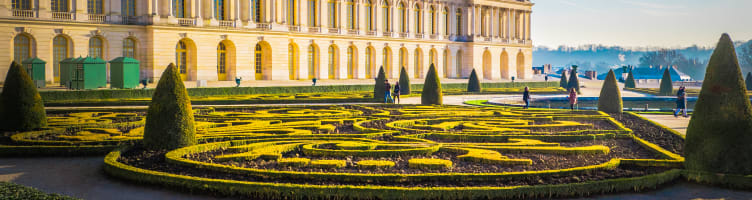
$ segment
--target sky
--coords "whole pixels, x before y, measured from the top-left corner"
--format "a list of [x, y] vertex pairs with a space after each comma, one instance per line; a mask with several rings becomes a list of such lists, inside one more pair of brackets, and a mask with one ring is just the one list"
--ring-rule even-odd
[[669, 48], [686, 47], [694, 45], [705, 47], [713, 47], [722, 33], [729, 33], [732, 39], [736, 41], [746, 41], [752, 39], [752, 0], [531, 0], [534, 4], [532, 16], [532, 39], [535, 46], [557, 47], [561, 45], [568, 46], [576, 46], [590, 44], [601, 44], [609, 46], [636, 47], [660, 47]]

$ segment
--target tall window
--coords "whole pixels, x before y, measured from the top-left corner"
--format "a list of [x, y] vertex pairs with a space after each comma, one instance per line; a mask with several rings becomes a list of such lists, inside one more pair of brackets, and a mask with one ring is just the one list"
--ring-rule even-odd
[[365, 7], [364, 12], [365, 10], [365, 14], [366, 30], [369, 31], [370, 31], [374, 29], [373, 24], [374, 26], [373, 19], [373, 15], [372, 17], [373, 10], [373, 6], [371, 2], [371, 0], [366, 0], [364, 5]]
[[461, 78], [462, 76], [462, 52], [463, 51], [459, 50], [456, 55], [456, 76], [457, 78]]
[[[51, 0], [51, 8], [52, 12], [68, 12], [68, 0]], [[125, 0], [124, 2], [126, 2]]]
[[23, 62], [22, 61], [31, 57], [32, 45], [31, 39], [29, 36], [20, 34], [14, 38], [14, 60], [19, 63]]
[[176, 60], [175, 62], [181, 74], [184, 76], [187, 74], [187, 48], [185, 42], [181, 40], [176, 46]]
[[134, 40], [131, 38], [126, 38], [123, 42], [123, 56], [126, 57], [135, 58], [136, 56], [136, 47], [135, 40]]
[[[224, 43], [219, 43], [219, 44], [217, 48], [217, 70], [218, 74], [222, 75], [226, 73], [226, 64], [227, 52], [226, 47]], [[220, 77], [220, 81], [222, 78], [223, 77]]]
[[407, 50], [403, 48], [402, 47], [399, 51], [399, 63], [400, 71], [402, 67], [407, 68], [408, 68], [408, 64], [407, 59], [408, 59]]
[[89, 55], [90, 57], [94, 57], [104, 59], [103, 56], [103, 40], [98, 37], [93, 37], [90, 39], [89, 46]]
[[18, 10], [31, 10], [31, 0], [12, 0], [12, 8]]
[[337, 77], [336, 75], [338, 71], [339, 71], [337, 66], [338, 64], [338, 58], [336, 47], [332, 45], [333, 46], [330, 46], [328, 50], [329, 60], [329, 68], [328, 78], [330, 79], [334, 79]]
[[308, 78], [311, 79], [316, 78], [318, 74], [316, 58], [318, 57], [316, 50], [316, 48], [312, 45], [310, 45], [308, 49], [308, 67], [309, 73]]
[[431, 6], [429, 10], [430, 23], [430, 27], [429, 34], [433, 35], [436, 34], [436, 18], [435, 7]]
[[[124, 16], [135, 16], [136, 14], [136, 0], [122, 0], [121, 10], [121, 14]], [[58, 0], [56, 1], [61, 1], [59, 0]], [[68, 0], [64, 0], [66, 1]]]
[[455, 16], [456, 14], [456, 34], [458, 35], [462, 35], [462, 10], [458, 8], [456, 11]]
[[296, 49], [295, 45], [291, 44], [289, 44], [288, 49], [288, 55], [289, 75], [289, 79], [291, 80], [293, 80], [297, 79], [297, 74], [298, 68], [296, 58], [297, 60], [298, 56], [296, 53]]
[[339, 8], [339, 2], [335, 0], [328, 0], [328, 27], [331, 28], [339, 28], [339, 11], [338, 6]]
[[391, 14], [390, 9], [391, 11], [391, 5], [387, 2], [389, 1], [384, 1], [382, 6], [383, 10], [382, 14], [384, 18], [382, 23], [384, 27], [383, 26], [384, 31], [390, 32], [391, 30], [392, 32], [391, 25]]
[[218, 20], [226, 20], [226, 12], [225, 5], [226, 7], [224, 0], [214, 0], [214, 18]]
[[103, 14], [103, 6], [104, 8], [103, 0], [87, 0], [87, 10], [89, 14]]
[[251, 0], [251, 7], [252, 5], [251, 13], [252, 11], [251, 15], [256, 23], [259, 23], [263, 21], [262, 19], [263, 13], [262, 0]]
[[297, 0], [288, 0], [287, 9], [287, 21], [289, 25], [298, 25], [298, 21], [297, 16], [298, 18], [297, 7]]
[[415, 23], [414, 21], [415, 27], [415, 32], [418, 33], [423, 33], [423, 25], [422, 10], [420, 6], [416, 4], [414, 11], [415, 17]]
[[368, 47], [366, 48], [365, 67], [366, 69], [365, 74], [366, 78], [369, 79], [373, 77], [373, 63], [372, 61], [373, 57], [374, 57], [372, 48]]
[[356, 25], [355, 25], [357, 20], [356, 17], [355, 13], [356, 13], [354, 0], [349, 0], [346, 2], [347, 16], [347, 28], [351, 30], [355, 29]]
[[435, 53], [436, 54], [434, 50], [430, 50], [429, 53], [429, 65], [434, 65], [434, 66], [436, 65], [435, 61], [436, 57]]
[[318, 1], [316, 0], [308, 0], [308, 26], [317, 27], [319, 26], [318, 21], [317, 13], [318, 11]]
[[68, 39], [62, 36], [56, 36], [53, 40], [53, 76], [55, 79], [55, 81], [59, 81], [60, 73], [59, 66], [59, 62], [69, 57], [68, 43]]
[[443, 35], [449, 35], [450, 31], [450, 25], [449, 27], [450, 18], [447, 7], [446, 9], [445, 7], [442, 12], [442, 13], [444, 20], [444, 24]]
[[414, 76], [416, 78], [421, 78], [422, 73], [423, 69], [422, 62], [422, 52], [420, 49], [416, 49], [415, 51], [414, 66], [414, 71], [415, 69]]
[[259, 74], [260, 76], [263, 72], [262, 59], [262, 48], [260, 44], [256, 44], [254, 54], [254, 60], [255, 68], [256, 80], [258, 80], [260, 79]]
[[391, 51], [387, 46], [383, 51], [383, 62], [382, 60], [384, 71], [385, 69], [385, 74], [386, 78], [391, 78], [391, 60], [392, 62], [391, 55]]
[[483, 36], [487, 36], [487, 21], [488, 23], [487, 16], [487, 11], [484, 9], [482, 9], [481, 16], [481, 33]]
[[444, 73], [443, 76], [444, 78], [448, 78], [449, 77], [448, 73], [449, 74], [448, 68], [449, 62], [449, 55], [448, 51], [449, 51], [448, 49], [443, 52], [443, 69]]
[[185, 0], [172, 0], [173, 10], [173, 15], [177, 18], [185, 18], [186, 16], [185, 12], [186, 8]]
[[347, 67], [348, 79], [353, 79], [354, 77], [354, 69], [355, 65], [353, 56], [354, 52], [354, 50], [352, 46], [348, 48], [347, 53]]
[[406, 32], [407, 32], [406, 27], [407, 22], [406, 21], [406, 12], [405, 8], [404, 3], [399, 3], [398, 5], [397, 12], [398, 22], [399, 27], [399, 31], [403, 33]]

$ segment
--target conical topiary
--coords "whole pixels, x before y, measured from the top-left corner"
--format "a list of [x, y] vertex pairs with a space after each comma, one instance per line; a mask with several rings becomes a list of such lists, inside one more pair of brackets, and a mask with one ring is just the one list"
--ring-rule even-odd
[[400, 74], [399, 82], [400, 86], [400, 94], [403, 95], [409, 95], [411, 92], [410, 84], [410, 80], [406, 70], [405, 67], [402, 67]]
[[46, 114], [42, 100], [31, 78], [20, 64], [13, 61], [6, 75], [4, 86], [0, 95], [0, 126], [0, 130], [11, 131], [27, 131], [41, 128], [47, 126]]
[[752, 89], [752, 72], [748, 72], [748, 73], [745, 80], [747, 90], [748, 90]]
[[441, 105], [443, 102], [443, 97], [441, 85], [440, 80], [436, 72], [436, 70], [433, 64], [431, 64], [427, 73], [423, 88], [421, 95], [421, 104], [426, 105]]
[[560, 86], [561, 87], [567, 89], [568, 87], [568, 83], [567, 78], [566, 71], [563, 70], [561, 75]]
[[143, 144], [146, 149], [157, 150], [170, 150], [193, 145], [197, 143], [195, 135], [194, 118], [190, 100], [177, 68], [171, 63], [164, 71], [159, 81], [149, 106], [145, 124]]
[[374, 94], [373, 95], [376, 100], [381, 100], [383, 101], [385, 97], [385, 83], [384, 83], [386, 79], [385, 74], [383, 67], [384, 66], [381, 66], [378, 73], [377, 77], [375, 80], [374, 90]]
[[668, 67], [664, 71], [663, 76], [660, 83], [659, 94], [661, 96], [669, 96], [673, 95], [673, 89], [670, 72]]
[[613, 70], [609, 70], [608, 74], [603, 84], [600, 94], [598, 102], [598, 110], [607, 113], [622, 113], [623, 109], [623, 104], [620, 92], [615, 75]]
[[567, 90], [572, 89], [573, 87], [578, 94], [580, 93], [580, 89], [579, 82], [577, 74], [577, 66], [575, 65], [576, 66], [572, 66], [572, 70], [571, 70], [568, 82]]
[[467, 92], [480, 92], [481, 90], [481, 85], [475, 70], [474, 68], [471, 73], [468, 81]]
[[636, 82], [633, 75], [632, 71], [630, 68], [627, 79], [625, 81], [625, 88], [636, 88]]
[[744, 83], [732, 40], [727, 34], [723, 34], [710, 58], [703, 83], [687, 130], [685, 142], [685, 167], [690, 170], [720, 173], [748, 175], [752, 174], [752, 124], [752, 108]]

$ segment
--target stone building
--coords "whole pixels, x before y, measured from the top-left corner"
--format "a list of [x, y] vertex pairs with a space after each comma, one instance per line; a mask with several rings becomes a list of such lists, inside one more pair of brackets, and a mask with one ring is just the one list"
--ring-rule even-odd
[[56, 82], [59, 76], [58, 61], [69, 57], [92, 56], [110, 60], [124, 55], [142, 61], [142, 78], [157, 79], [168, 64], [176, 63], [185, 80], [231, 80], [237, 77], [250, 80], [349, 79], [364, 79], [375, 78], [378, 68], [383, 65], [389, 78], [397, 77], [401, 66], [405, 66], [411, 77], [423, 78], [430, 64], [435, 64], [440, 75], [446, 78], [465, 78], [475, 68], [483, 79], [532, 78], [532, 47], [530, 25], [532, 3], [527, 0], [248, 0], [0, 0], [0, 32], [5, 38], [0, 41], [0, 80], [4, 80], [10, 61], [38, 57], [47, 62], [47, 82]]

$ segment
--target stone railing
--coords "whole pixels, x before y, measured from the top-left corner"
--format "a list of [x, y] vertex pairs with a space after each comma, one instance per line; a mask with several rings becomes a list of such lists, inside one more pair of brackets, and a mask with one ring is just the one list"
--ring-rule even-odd
[[408, 37], [408, 33], [406, 32], [401, 32], [397, 35], [399, 35], [399, 37], [403, 38], [407, 38]]
[[328, 33], [332, 33], [336, 34], [340, 33], [340, 28], [328, 28]]
[[102, 14], [88, 14], [88, 21], [91, 22], [100, 23], [104, 23], [106, 18], [106, 15]]
[[415, 33], [415, 38], [418, 39], [423, 39], [424, 37], [424, 33]]
[[60, 21], [71, 21], [75, 20], [74, 15], [75, 17], [74, 13], [68, 12], [51, 12], [52, 18], [53, 20]]
[[309, 27], [308, 30], [309, 32], [314, 33], [319, 33], [321, 32], [321, 28], [319, 27]]
[[487, 42], [491, 42], [493, 38], [491, 37], [483, 37], [483, 41]]
[[271, 24], [269, 23], [256, 23], [256, 28], [259, 29], [266, 30], [270, 30], [271, 28]]
[[140, 24], [139, 20], [137, 16], [122, 16], [122, 19], [121, 24]]
[[350, 35], [359, 35], [360, 33], [360, 31], [356, 29], [351, 29], [346, 32]]
[[383, 34], [384, 37], [392, 37], [393, 33], [394, 32], [388, 31], [384, 31]]
[[300, 29], [301, 27], [297, 25], [290, 25], [289, 27], [289, 31], [294, 32], [298, 32], [302, 31]]
[[438, 34], [433, 34], [428, 37], [433, 40], [439, 39], [438, 38], [439, 35]]
[[217, 21], [219, 22], [219, 27], [224, 27], [228, 28], [235, 27], [235, 21], [231, 20], [221, 20]]
[[196, 19], [192, 18], [177, 18], [178, 22], [178, 25], [183, 26], [196, 26]]
[[33, 10], [27, 10], [17, 9], [13, 9], [13, 15], [14, 17], [27, 18], [35, 18], [36, 16], [35, 11]]
[[366, 31], [366, 35], [369, 36], [375, 36], [377, 35], [377, 31], [373, 30], [368, 30], [370, 31]]

